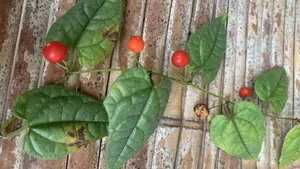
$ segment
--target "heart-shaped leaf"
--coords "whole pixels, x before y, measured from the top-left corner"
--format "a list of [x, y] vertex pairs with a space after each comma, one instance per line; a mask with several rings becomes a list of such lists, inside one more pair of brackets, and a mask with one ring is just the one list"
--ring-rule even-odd
[[123, 0], [81, 0], [72, 8], [51, 27], [47, 36], [47, 43], [53, 41], [60, 41], [68, 47], [76, 48], [78, 50], [80, 63], [85, 66], [94, 66], [104, 61], [106, 57], [110, 56], [114, 47], [116, 41], [118, 37], [121, 21], [123, 9]]
[[218, 115], [212, 119], [210, 126], [210, 137], [212, 142], [218, 147], [227, 153], [235, 157], [245, 159], [257, 161], [259, 152], [260, 154], [263, 138], [265, 134], [263, 115], [261, 111], [255, 104], [248, 102], [242, 102], [236, 104], [234, 108], [234, 116], [229, 118], [222, 115]]
[[147, 70], [143, 68], [133, 68], [123, 73], [115, 82], [112, 86], [104, 102], [105, 107], [108, 113], [110, 123], [109, 126], [109, 133], [107, 149], [106, 153], [107, 153], [106, 157], [107, 169], [117, 169], [123, 165], [128, 159], [135, 155], [145, 143], [155, 130], [167, 104], [170, 92], [170, 80], [168, 77], [164, 77], [160, 85], [155, 87], [152, 86]]
[[265, 72], [256, 79], [255, 84], [255, 91], [261, 100], [268, 101], [270, 101], [271, 105], [271, 111], [275, 113], [277, 113], [281, 112], [284, 108], [288, 98], [288, 81], [286, 72], [284, 68], [274, 68], [270, 70], [266, 72]]
[[208, 84], [214, 79], [217, 74], [224, 56], [226, 48], [226, 35], [225, 24], [227, 17], [226, 13], [206, 24], [192, 35], [191, 36], [188, 42], [187, 47], [190, 59], [189, 60], [189, 68], [192, 73], [202, 72], [203, 80], [204, 84]]
[[290, 164], [300, 158], [300, 143], [299, 145], [300, 139], [300, 125], [298, 125], [296, 126], [288, 132], [285, 138], [282, 149], [280, 160], [279, 159], [280, 165], [280, 169], [282, 169], [286, 166]]
[[90, 142], [98, 140], [107, 135], [108, 117], [106, 112], [102, 103], [87, 96], [71, 92], [64, 88], [56, 85], [51, 85], [32, 90], [24, 93], [23, 95], [18, 97], [13, 108], [13, 115], [19, 118], [26, 120], [29, 131], [23, 140], [23, 149], [30, 155], [42, 159], [56, 159], [66, 155], [75, 151], [79, 148], [86, 145]]

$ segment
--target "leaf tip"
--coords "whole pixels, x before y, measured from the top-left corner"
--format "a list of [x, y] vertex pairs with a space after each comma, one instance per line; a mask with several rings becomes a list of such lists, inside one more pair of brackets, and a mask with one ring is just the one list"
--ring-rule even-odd
[[279, 168], [280, 169], [284, 169], [285, 165], [284, 165], [280, 163]]
[[223, 22], [227, 22], [226, 21], [228, 17], [228, 15], [225, 11], [225, 13], [223, 13], [220, 17]]
[[256, 157], [252, 159], [254, 162], [259, 162], [259, 159]]

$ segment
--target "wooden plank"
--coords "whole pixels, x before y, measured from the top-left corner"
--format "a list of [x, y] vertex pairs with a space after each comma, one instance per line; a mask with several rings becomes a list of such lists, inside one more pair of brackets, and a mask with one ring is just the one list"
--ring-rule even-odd
[[201, 150], [202, 144], [201, 146], [202, 140], [202, 133], [203, 128], [192, 128], [192, 129], [188, 127], [186, 128], [184, 127], [181, 132], [182, 132], [181, 135], [179, 143], [177, 159], [176, 168], [185, 169], [192, 169], [197, 168], [199, 163]]
[[[161, 2], [154, 0], [149, 0], [146, 5], [146, 9], [144, 25], [143, 32], [143, 38], [145, 42], [145, 50], [141, 52], [140, 59], [139, 59], [141, 63], [146, 69], [151, 70], [155, 72], [162, 72], [164, 67], [163, 66], [164, 62], [165, 46], [169, 20], [171, 7], [171, 0], [168, 0]], [[155, 85], [159, 84], [161, 77], [157, 76], [153, 76], [152, 80]]]
[[[230, 92], [230, 89], [233, 94], [230, 96], [234, 101], [239, 102], [243, 101], [243, 100], [239, 95], [238, 93], [239, 89], [245, 86], [245, 76], [246, 58], [246, 54], [247, 38], [246, 40], [247, 35], [246, 35], [248, 27], [247, 26], [247, 19], [248, 15], [247, 8], [248, 10], [248, 5], [247, 1], [238, 1], [236, 2], [237, 6], [235, 24], [235, 30], [236, 34], [235, 37], [232, 37], [235, 42], [232, 42], [235, 47], [235, 60], [233, 57], [235, 63], [234, 64], [234, 75], [233, 77], [227, 76], [228, 80], [233, 79], [234, 79], [234, 84], [233, 91], [230, 87], [227, 92], [231, 93]], [[249, 169], [256, 168], [256, 166], [255, 162], [253, 162], [246, 160], [242, 160], [238, 161], [231, 158], [234, 161], [230, 161], [230, 168], [238, 168]], [[225, 71], [224, 86], [226, 86], [227, 85], [226, 78], [227, 73]], [[230, 39], [230, 37], [232, 32], [230, 32], [230, 26], [228, 26], [228, 35]], [[227, 91], [226, 87], [224, 87], [224, 93]], [[227, 57], [229, 57], [230, 53], [229, 54], [228, 52]], [[232, 52], [234, 51], [233, 49]], [[226, 93], [225, 96], [227, 95]]]
[[[131, 67], [136, 66], [136, 64], [132, 58], [133, 57], [138, 57], [137, 53], [130, 52], [127, 47], [127, 43], [128, 39], [132, 36], [142, 36], [142, 30], [145, 12], [146, 0], [141, 0], [143, 1], [127, 1], [126, 4], [126, 8], [124, 13], [124, 17], [121, 34], [120, 35], [120, 44], [117, 46], [112, 59], [112, 66], [110, 67], [117, 68], [127, 68]], [[122, 72], [111, 72], [110, 74], [109, 85], [110, 86], [121, 73]]]
[[[227, 45], [225, 63], [224, 75], [224, 79], [223, 84], [224, 84], [223, 91], [223, 96], [231, 100], [235, 99], [234, 95], [235, 91], [235, 86], [236, 82], [235, 77], [236, 73], [238, 73], [238, 68], [236, 72], [236, 66], [238, 66], [238, 58], [235, 57], [238, 55], [237, 47], [238, 45], [237, 39], [237, 35], [239, 27], [241, 27], [238, 20], [240, 16], [238, 15], [240, 15], [236, 9], [238, 9], [240, 4], [239, 5], [238, 0], [230, 0], [228, 5], [229, 7], [228, 15], [229, 15], [228, 21], [227, 32]], [[219, 168], [223, 168], [227, 169], [234, 168], [239, 168], [240, 164], [239, 165], [240, 161], [220, 150], [218, 159], [219, 158], [217, 166]]]
[[297, 1], [295, 7], [296, 12], [295, 17], [296, 15], [295, 22], [295, 31], [294, 42], [295, 40], [294, 47], [294, 108], [293, 113], [294, 111], [294, 116], [299, 117], [300, 117], [300, 1]]
[[[205, 24], [211, 20], [214, 12], [213, 10], [214, 6], [214, 0], [209, 0], [205, 1], [201, 0], [195, 0], [194, 3], [192, 18], [190, 30], [191, 33], [195, 32], [197, 30]], [[205, 87], [202, 83], [201, 77], [200, 75], [196, 75], [194, 78], [194, 84], [202, 88], [206, 88]], [[198, 98], [200, 103], [206, 103], [206, 99], [207, 95], [206, 95], [202, 92], [197, 92], [198, 94]], [[189, 86], [186, 91], [186, 95], [190, 90]]]
[[[24, 10], [23, 8], [23, 1], [9, 0], [4, 0], [0, 2], [0, 25], [2, 25], [0, 32], [0, 94], [0, 121], [1, 125], [5, 123], [6, 120], [10, 118], [10, 112], [7, 116], [7, 109], [8, 103], [7, 99], [10, 94], [10, 84], [12, 80], [13, 76], [14, 66], [14, 58], [16, 58], [16, 52], [15, 48], [19, 45], [18, 42], [18, 37], [20, 30], [21, 15]], [[20, 156], [16, 156], [14, 152], [16, 144], [15, 140], [4, 140], [0, 139], [0, 161], [1, 167], [8, 168], [13, 168], [20, 163]], [[16, 123], [10, 127], [7, 131], [8, 132], [12, 131], [20, 124]]]
[[[167, 36], [168, 24], [170, 16], [171, 4], [172, 0], [160, 1], [151, 0], [147, 1], [145, 18], [143, 34], [143, 38], [146, 44], [145, 49], [141, 54], [140, 61], [148, 70], [152, 70], [156, 72], [162, 72], [164, 63], [166, 63], [166, 58], [164, 62], [165, 46]], [[152, 137], [147, 144], [148, 146], [148, 155], [150, 158], [147, 162], [147, 168], [165, 168], [170, 164], [174, 164], [176, 156], [177, 144], [179, 133], [179, 128], [175, 128], [161, 126], [157, 128], [157, 137], [155, 132]], [[176, 118], [180, 117], [179, 109], [174, 108], [175, 111], [167, 111], [173, 108], [173, 104], [172, 104], [168, 104], [167, 109], [165, 112], [164, 117], [172, 117]], [[157, 76], [153, 76], [152, 79], [155, 85], [159, 84], [161, 77]], [[174, 142], [172, 143], [168, 142], [172, 140], [163, 140], [167, 136], [172, 137]], [[173, 96], [175, 102], [177, 97], [179, 101], [181, 97]], [[162, 149], [164, 149], [166, 153], [161, 153]], [[159, 144], [159, 142], [163, 142], [166, 144]], [[173, 100], [169, 101], [169, 103], [173, 103]], [[156, 136], [156, 139], [152, 138]]]
[[[294, 71], [294, 52], [295, 54], [294, 47], [294, 42], [295, 44], [294, 37], [296, 36], [295, 31], [295, 24], [296, 24], [295, 20], [295, 15], [296, 7], [295, 9], [296, 0], [287, 0], [286, 3], [285, 21], [284, 42], [283, 62], [283, 66], [287, 72], [288, 79], [289, 83], [288, 90], [288, 99], [287, 104], [285, 108], [282, 113], [285, 116], [293, 116], [293, 106], [294, 108], [293, 101], [293, 97], [294, 89], [293, 91]], [[292, 128], [292, 121], [290, 121], [284, 120], [280, 127], [281, 128], [280, 137], [281, 141], [280, 142], [282, 145], [285, 136], [288, 131]]]
[[[212, 18], [214, 11], [213, 12], [214, 1], [212, 0], [208, 1], [204, 1], [196, 0], [194, 3], [193, 13], [190, 31], [193, 33], [206, 23], [210, 21]], [[202, 128], [204, 127], [202, 126], [207, 127], [207, 123], [203, 124], [203, 123], [199, 125], [201, 125], [201, 129], [198, 134], [201, 136], [201, 140], [195, 145], [199, 144], [201, 145], [200, 149], [201, 150], [197, 149], [201, 154], [199, 154], [198, 161], [198, 167], [201, 168], [206, 168], [206, 163], [209, 167], [212, 163], [210, 163], [210, 157], [215, 157], [214, 155], [210, 156], [211, 154], [209, 144], [207, 149], [207, 140], [203, 141], [210, 135], [206, 135], [206, 132], [202, 132], [207, 130], [207, 128]], [[193, 96], [192, 97], [185, 101], [186, 106], [193, 106], [191, 105], [189, 104], [193, 104], [192, 98], [198, 98], [194, 100], [199, 102], [196, 103], [206, 103], [206, 97], [207, 97], [204, 93], [197, 91], [194, 90], [189, 87], [187, 87], [186, 92], [186, 97], [191, 94]], [[201, 76], [195, 76], [194, 82], [193, 83], [198, 86], [204, 88], [204, 85], [202, 83]], [[194, 114], [193, 110], [192, 113], [186, 113], [184, 114], [184, 118], [192, 119], [190, 118], [192, 117], [188, 117], [188, 114]], [[208, 159], [207, 163], [203, 161]]]
[[[15, 60], [16, 60], [14, 69], [12, 73], [13, 77], [11, 85], [11, 88], [7, 102], [8, 102], [8, 113], [13, 106], [13, 103], [17, 95], [19, 95], [28, 90], [37, 87], [39, 78], [41, 61], [41, 50], [44, 45], [39, 42], [43, 41], [46, 33], [48, 22], [48, 18], [50, 3], [46, 1], [46, 2], [26, 0], [24, 6], [24, 14], [23, 18], [22, 27], [19, 44], [17, 44], [17, 54]], [[14, 168], [27, 168], [27, 161], [28, 157], [23, 152], [20, 147], [21, 137], [16, 137], [15, 139], [10, 141], [10, 146], [3, 147], [4, 153], [6, 149], [12, 150], [13, 153], [5, 155], [7, 159], [16, 159], [12, 163]], [[14, 129], [21, 124], [18, 120], [14, 125]], [[7, 168], [5, 165], [1, 167]]]
[[[99, 167], [100, 162], [103, 161], [105, 151], [101, 151], [106, 144], [105, 138], [94, 143], [90, 143], [87, 147], [81, 147], [78, 151], [74, 153], [69, 156], [68, 164], [67, 169], [88, 168], [95, 169]], [[104, 101], [106, 94], [109, 81], [109, 72], [105, 73], [88, 73], [80, 75], [80, 81], [78, 86], [80, 91], [84, 94], [92, 97], [98, 100]], [[106, 59], [104, 63], [98, 65], [92, 68], [82, 67], [81, 70], [105, 69], [110, 68], [113, 55]], [[116, 43], [118, 43], [114, 49], [118, 49], [120, 39], [118, 39]], [[103, 145], [100, 145], [102, 141]], [[105, 163], [102, 164], [105, 166]]]
[[[41, 73], [42, 79], [39, 85], [46, 85], [53, 84], [57, 81], [66, 73], [64, 69], [55, 64], [52, 64], [48, 62], [46, 62], [44, 68], [42, 75]], [[28, 168], [33, 169], [47, 168], [52, 169], [50, 168], [57, 169], [62, 169], [66, 168], [67, 162], [67, 156], [54, 161], [52, 160], [41, 160], [31, 157], [29, 157], [28, 164]], [[53, 18], [57, 19], [61, 17], [63, 15], [75, 4], [75, 0], [63, 0], [59, 2], [61, 3], [51, 3], [50, 9], [49, 12], [48, 26], [47, 30], [49, 29], [52, 24], [53, 20]], [[68, 81], [63, 83], [65, 87], [69, 88], [74, 90], [74, 83], [69, 83]]]
[[[166, 72], [168, 69], [170, 75], [174, 77], [176, 74], [172, 70], [171, 66], [170, 58], [175, 51], [179, 49], [184, 49], [186, 45], [189, 33], [190, 27], [191, 18], [193, 6], [193, 1], [189, 0], [174, 0], [172, 4], [169, 22], [167, 38], [166, 43], [164, 69]], [[175, 144], [173, 145], [177, 147], [168, 147], [172, 157], [175, 155], [174, 163], [173, 167], [180, 168], [186, 168], [197, 167], [199, 158], [200, 151], [200, 145], [199, 140], [201, 140], [201, 137], [193, 139], [191, 135], [195, 134], [200, 135], [199, 130], [190, 128], [193, 127], [188, 125], [180, 129], [179, 127], [180, 123], [178, 120], [178, 126], [174, 126], [172, 135], [176, 136], [178, 133], [180, 137], [179, 139], [183, 138], [179, 144], [180, 145]], [[177, 109], [175, 114], [171, 114], [171, 111], [166, 111], [165, 116], [174, 118], [175, 121], [180, 118], [182, 110], [193, 117], [191, 118], [184, 118], [184, 120], [192, 120], [194, 119], [191, 112], [182, 107], [181, 101], [184, 96], [182, 92], [183, 88], [174, 84], [172, 85], [173, 89], [179, 89], [174, 93], [173, 97], [176, 97], [178, 99], [170, 99], [170, 102], [176, 102]], [[167, 129], [167, 126], [163, 127], [162, 125], [161, 129]], [[178, 70], [178, 72], [183, 73], [182, 70]], [[179, 134], [180, 130], [184, 133]], [[176, 143], [178, 141], [174, 140], [172, 141]], [[195, 123], [189, 123], [192, 125]], [[177, 110], [179, 111], [177, 115]], [[176, 152], [171, 152], [173, 150]], [[159, 168], [161, 167], [155, 166]]]
[[57, 160], [45, 160], [45, 161], [30, 157], [29, 161], [28, 159], [28, 164], [25, 165], [27, 166], [23, 168], [26, 169], [44, 169], [42, 168], [47, 169], [45, 168], [50, 169], [65, 169], [66, 167], [66, 163], [67, 157], [61, 158]]
[[[86, 73], [80, 75], [80, 81], [78, 84], [78, 91], [95, 99], [103, 101], [105, 98], [106, 91], [109, 78], [109, 73]], [[101, 145], [101, 140], [98, 141], [93, 143], [91, 143], [85, 147], [81, 147], [78, 151], [69, 155], [69, 157], [67, 167], [68, 169], [85, 168], [97, 169], [99, 162], [100, 149]], [[98, 69], [106, 69], [110, 68], [111, 58], [112, 57], [108, 57], [103, 64], [98, 65], [93, 68], [90, 68], [82, 67], [81, 70]]]
[[180, 129], [181, 128], [177, 127], [159, 126], [157, 129], [157, 133], [155, 145], [154, 154], [152, 165], [151, 169], [165, 169], [174, 168], [175, 166], [176, 155], [180, 130]]
[[[248, 88], [248, 84], [245, 83], [246, 71], [246, 67], [247, 57], [246, 53], [247, 49], [247, 37], [248, 25], [247, 21], [248, 17], [248, 5], [249, 5], [247, 1], [238, 1], [237, 20], [236, 18], [237, 23], [236, 28], [236, 40], [235, 67], [234, 88], [233, 93], [234, 93], [233, 97], [234, 101], [239, 102], [243, 101], [243, 99], [239, 96], [238, 92], [242, 87], [247, 86]], [[247, 169], [255, 169], [256, 167], [256, 163], [252, 161], [246, 160], [241, 160], [240, 163], [240, 168]], [[230, 32], [229, 35], [230, 37]]]
[[[236, 45], [235, 62], [235, 69], [234, 82], [233, 99], [234, 101], [239, 102], [243, 101], [243, 98], [240, 97], [238, 91], [239, 93], [240, 87], [241, 88], [248, 85], [245, 82], [246, 72], [247, 54], [246, 56], [247, 48], [247, 37], [248, 25], [247, 21], [248, 17], [248, 2], [246, 1], [239, 1], [238, 0], [237, 5], [236, 28], [236, 42], [235, 47]], [[256, 167], [256, 162], [251, 161], [247, 160], [240, 160], [240, 163], [238, 167], [245, 169], [255, 169]]]
[[[136, 2], [132, 1], [127, 1], [125, 10], [124, 15], [124, 21], [123, 23], [119, 41], [115, 48], [112, 58], [111, 68], [124, 68], [136, 66], [136, 64], [131, 57], [137, 57], [138, 55], [133, 53], [128, 50], [127, 45], [127, 41], [130, 37], [134, 35], [141, 36], [145, 6], [146, 2], [145, 0]], [[144, 152], [146, 145], [134, 158], [130, 159], [126, 165], [130, 168], [133, 167], [139, 168], [140, 166], [142, 169], [147, 161], [147, 157]], [[100, 156], [99, 160], [98, 169], [105, 169], [106, 164], [105, 161], [106, 155], [105, 157], [106, 150], [105, 152], [107, 140], [106, 138], [102, 139]], [[122, 72], [111, 72], [109, 78], [109, 84], [108, 86], [109, 88], [112, 84], [121, 73]]]
[[[272, 46], [270, 56], [271, 67], [278, 65], [279, 66], [283, 66], [284, 52], [284, 41], [285, 31], [284, 33], [285, 25], [285, 21], [286, 15], [285, 17], [286, 11], [285, 13], [286, 8], [285, 3], [284, 1], [275, 1], [273, 6], [273, 10], [272, 23]], [[271, 126], [271, 147], [274, 147], [274, 156], [277, 158], [272, 161], [271, 162], [271, 167], [279, 167], [278, 160], [280, 156], [283, 140], [282, 134], [286, 135], [285, 134], [283, 130], [281, 130], [285, 128], [284, 125], [287, 121], [281, 120], [277, 120], [277, 119], [273, 121], [273, 126]], [[285, 109], [282, 113], [287, 115], [290, 113], [287, 113]], [[289, 90], [291, 89], [290, 87]]]
[[[293, 112], [295, 117], [300, 117], [300, 1], [296, 1], [295, 8], [295, 26], [294, 45], [294, 84], [293, 82], [294, 88], [294, 101], [293, 99], [294, 107]], [[298, 160], [292, 164], [292, 167], [295, 169], [300, 168], [300, 160]], [[295, 122], [295, 125], [297, 125], [297, 122]]]
[[[278, 12], [275, 10], [276, 14], [275, 17], [277, 21], [273, 23], [276, 28], [274, 29], [273, 36], [273, 50], [271, 64], [272, 66], [276, 65], [280, 66], [284, 66], [287, 72], [289, 81], [289, 98], [286, 106], [282, 113], [285, 116], [289, 116], [293, 115], [293, 77], [294, 71], [293, 66], [294, 58], [294, 49], [293, 51], [294, 43], [294, 33], [295, 15], [294, 11], [295, 11], [294, 7], [295, 1], [286, 1], [286, 5], [285, 3], [276, 4], [275, 8], [279, 8], [282, 10], [280, 6], [285, 6], [286, 8], [284, 13], [279, 11]], [[284, 138], [285, 135], [292, 126], [292, 122], [290, 121], [278, 120], [274, 120], [271, 124], [271, 148], [270, 146], [271, 152], [271, 167], [273, 168], [278, 167], [278, 159], [279, 159]], [[285, 22], [281, 22], [281, 18], [283, 18]], [[284, 32], [282, 28], [279, 27], [284, 27]], [[290, 166], [286, 168], [293, 168]]]
[[[293, 116], [294, 114], [293, 110], [294, 104], [293, 105], [294, 87], [293, 89], [294, 83], [293, 85], [294, 79], [294, 52], [295, 54], [294, 47], [295, 40], [294, 38], [296, 34], [295, 33], [295, 28], [296, 22], [295, 24], [296, 18], [295, 20], [296, 14], [295, 9], [296, 0], [287, 0], [285, 6], [284, 25], [283, 50], [283, 66], [285, 69], [287, 73], [289, 83], [288, 90], [288, 100], [286, 105], [282, 113], [282, 115], [287, 116]], [[277, 127], [280, 128], [278, 135], [276, 136], [279, 137], [277, 146], [279, 147], [278, 159], [280, 158], [281, 150], [284, 139], [284, 138], [287, 133], [293, 126], [293, 122], [291, 121], [285, 120], [281, 120]], [[291, 165], [285, 168], [289, 169], [291, 169], [294, 167]]]
[[[48, 28], [49, 30], [52, 23], [53, 21], [58, 19], [66, 13], [76, 2], [76, 0], [62, 0], [58, 2], [60, 3], [54, 2], [56, 3], [52, 3], [52, 8], [54, 9], [50, 9], [49, 17], [48, 24], [49, 22]], [[42, 84], [45, 85], [53, 84], [57, 81], [64, 75], [65, 75], [66, 71], [57, 65], [55, 64], [49, 64], [49, 62], [46, 62], [46, 63], [43, 74]], [[66, 85], [67, 87], [67, 83], [63, 83]]]
[[92, 169], [96, 169], [98, 165], [98, 161], [100, 146], [100, 141], [98, 141], [94, 143], [90, 143], [87, 147], [83, 147], [81, 148], [77, 151], [76, 152], [69, 155], [69, 158], [67, 166], [68, 169], [78, 169], [85, 168]]
[[[253, 0], [247, 1], [229, 0], [227, 6], [227, 0], [195, 0], [192, 18], [190, 11], [194, 2], [185, 0], [170, 0], [162, 2], [155, 0], [144, 0], [139, 2], [127, 1], [126, 15], [121, 36], [113, 56], [112, 67], [131, 67], [137, 65], [127, 56], [131, 55], [140, 56], [127, 51], [127, 39], [132, 35], [142, 35], [146, 41], [146, 50], [141, 53], [139, 61], [149, 69], [153, 68], [157, 72], [163, 72], [178, 78], [175, 72], [170, 69], [169, 58], [175, 50], [184, 46], [186, 41], [190, 17], [192, 20], [191, 31], [195, 30], [215, 16], [229, 7], [228, 40], [227, 56], [225, 62], [225, 70], [219, 72], [217, 79], [209, 86], [209, 90], [215, 93], [224, 95], [237, 101], [242, 101], [236, 93], [241, 86], [253, 87], [253, 81], [261, 72], [270, 68], [275, 65], [283, 65], [287, 71], [289, 78], [289, 98], [288, 103], [282, 115], [291, 115], [300, 116], [299, 107], [300, 76], [299, 57], [300, 31], [299, 20], [300, 16], [299, 12], [300, 4], [297, 0], [275, 0], [271, 1]], [[218, 99], [210, 97], [188, 88], [184, 91], [181, 86], [173, 85], [171, 99], [164, 117], [157, 130], [145, 147], [122, 168], [206, 168], [210, 169], [217, 168], [277, 168], [283, 138], [292, 125], [290, 121], [277, 120], [271, 121], [268, 117], [265, 124], [266, 132], [259, 163], [242, 160], [241, 162], [218, 150], [209, 140], [209, 133], [202, 131], [208, 129], [208, 122], [202, 123], [193, 115], [193, 107], [196, 103], [208, 101], [209, 107], [215, 106], [221, 103]], [[10, 110], [16, 95], [20, 94], [29, 89], [37, 87], [39, 79], [41, 50], [43, 46], [40, 42], [44, 40], [48, 19], [50, 3], [46, 2], [27, 0], [23, 26], [20, 39], [20, 48], [17, 47], [16, 64], [13, 70], [13, 59], [16, 42], [22, 2], [10, 1], [4, 3], [11, 6], [0, 11], [0, 18], [9, 18], [0, 22], [8, 22], [6, 30], [0, 32], [0, 41], [5, 40], [0, 45], [0, 79], [1, 83], [0, 92], [4, 97], [0, 98], [0, 110], [4, 120], [10, 116]], [[20, 136], [11, 141], [2, 141], [0, 152], [0, 159], [1, 167], [10, 168], [65, 168], [67, 159], [63, 158], [58, 161], [42, 161], [27, 157], [17, 144], [21, 141]], [[105, 143], [105, 138], [100, 146], [100, 141], [70, 156], [67, 168], [105, 168]], [[102, 100], [107, 89], [108, 77], [110, 85], [119, 76], [121, 72], [99, 74], [82, 74], [79, 86], [82, 92]], [[46, 64], [42, 84], [52, 84], [62, 76], [65, 72], [57, 66]], [[67, 9], [73, 5], [75, 0], [61, 0], [60, 9], [55, 15], [61, 16]], [[8, 131], [13, 130], [21, 125], [20, 120], [12, 125]], [[216, 109], [211, 112], [208, 121], [221, 110]], [[286, 168], [299, 168], [299, 160]], [[110, 68], [110, 58], [104, 65], [96, 68]], [[68, 87], [76, 82], [76, 78], [64, 84]], [[201, 86], [201, 78], [197, 77], [194, 83]], [[8, 98], [8, 112], [5, 107], [6, 94]], [[158, 85], [160, 78], [156, 76], [153, 79]], [[9, 86], [10, 74], [12, 84], [10, 91]], [[142, 23], [145, 15], [144, 28]], [[184, 70], [177, 70], [183, 74]], [[254, 102], [258, 98], [254, 96]]]
[[[211, 110], [210, 109], [210, 114], [207, 120], [207, 123], [205, 123], [204, 131], [205, 131], [204, 135], [204, 139], [202, 145], [202, 151], [201, 149], [202, 154], [201, 154], [200, 158], [199, 168], [208, 169], [212, 169], [216, 168], [217, 155], [219, 152], [218, 148], [210, 141], [209, 128], [209, 123], [214, 116], [222, 111], [220, 107], [219, 107]], [[224, 71], [224, 67], [223, 62], [221, 66], [220, 70], [214, 81], [209, 85], [209, 90], [213, 93], [215, 93], [219, 95], [222, 95], [222, 91], [223, 81], [222, 82]], [[216, 7], [214, 14], [215, 13], [214, 17], [219, 17], [222, 13], [227, 12], [227, 5], [228, 1], [226, 0], [219, 0], [215, 1]], [[223, 103], [222, 101], [217, 98], [210, 96], [208, 96], [208, 107], [214, 107], [219, 105]]]
[[[282, 54], [279, 54], [279, 63], [272, 63], [271, 57], [272, 53], [272, 40], [273, 34], [272, 36], [272, 31], [275, 25], [272, 19], [273, 15], [274, 7], [273, 1], [269, 2], [264, 2], [263, 4], [262, 21], [261, 30], [262, 28], [261, 49], [261, 72], [265, 71], [271, 68], [277, 64], [279, 65], [277, 66], [282, 66]], [[265, 123], [270, 123], [266, 127], [267, 134], [266, 135], [266, 140], [269, 144], [270, 145], [266, 148], [269, 152], [269, 166], [272, 168], [278, 168], [279, 148], [277, 147], [280, 147], [278, 134], [280, 131], [280, 127], [278, 127], [278, 120], [273, 120], [268, 118], [264, 118], [268, 121]], [[267, 109], [263, 108], [264, 113], [271, 113], [269, 109]], [[276, 25], [277, 27], [277, 22]]]
[[[256, 77], [260, 74], [260, 50], [261, 46], [260, 45], [262, 33], [262, 1], [257, 0], [253, 0], [249, 2], [248, 21], [247, 44], [247, 53], [246, 68], [245, 85], [253, 89], [254, 89], [254, 81]], [[256, 167], [262, 169], [269, 168], [269, 154], [268, 150], [269, 142], [266, 136], [265, 135], [261, 152], [259, 156], [260, 161], [257, 163]], [[253, 101], [257, 103], [257, 95], [256, 97], [254, 93], [253, 97]], [[265, 122], [265, 126], [268, 126], [268, 122]], [[266, 128], [266, 133], [268, 133], [268, 128]]]
[[5, 107], [5, 101], [9, 88], [10, 77], [13, 66], [13, 62], [17, 40], [18, 33], [21, 16], [23, 1], [11, 0], [4, 0], [0, 2], [0, 25], [2, 25], [0, 31], [0, 85], [1, 83], [0, 90], [0, 96], [1, 94], [0, 103], [0, 118], [1, 124], [5, 120], [6, 112], [4, 111]]
[[[136, 64], [131, 57], [138, 57], [138, 55], [128, 51], [127, 46], [127, 39], [129, 39], [129, 37], [133, 35], [137, 35], [142, 36], [143, 27], [145, 23], [143, 21], [144, 16], [146, 12], [146, 2], [148, 2], [144, 0], [139, 2], [140, 3], [137, 7], [136, 2], [129, 3], [128, 10], [129, 14], [132, 13], [131, 20], [129, 20], [128, 25], [131, 29], [126, 29], [126, 31], [123, 42], [123, 50], [121, 47], [120, 49], [120, 53], [124, 53], [124, 50], [127, 50], [126, 55], [127, 53], [127, 63], [128, 63], [127, 67], [137, 66]], [[132, 158], [127, 162], [126, 167], [127, 168], [150, 168], [152, 164], [152, 160], [154, 147], [154, 144], [156, 133], [154, 133], [140, 151]], [[141, 61], [148, 59], [147, 52], [143, 53], [143, 51], [139, 59]], [[135, 24], [135, 26], [129, 26], [133, 24]], [[134, 11], [132, 12], [129, 11]]]
[[[85, 74], [81, 74], [80, 77], [80, 81], [78, 86], [79, 90], [79, 92], [81, 92], [86, 95], [90, 96], [98, 100], [104, 101], [106, 92], [109, 78], [109, 73], [87, 73]], [[100, 139], [99, 141], [98, 141], [94, 143], [90, 143], [88, 146], [80, 148], [78, 151], [70, 155], [69, 156], [68, 164], [67, 167], [68, 169], [87, 168], [95, 169], [98, 168], [101, 143]], [[110, 68], [111, 58], [112, 57], [108, 57], [103, 64], [98, 65], [93, 68], [89, 68], [83, 67], [82, 70], [95, 69], [106, 69]]]

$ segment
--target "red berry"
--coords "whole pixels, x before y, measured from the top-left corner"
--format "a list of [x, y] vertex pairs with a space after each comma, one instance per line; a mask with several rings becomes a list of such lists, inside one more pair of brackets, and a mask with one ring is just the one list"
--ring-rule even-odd
[[128, 49], [131, 51], [136, 53], [141, 52], [144, 48], [144, 42], [142, 38], [138, 36], [132, 36], [128, 41]]
[[188, 53], [183, 50], [177, 50], [172, 56], [171, 61], [172, 59], [172, 63], [175, 67], [179, 68], [182, 68], [186, 66], [188, 64], [189, 58]]
[[247, 87], [242, 87], [239, 91], [239, 95], [244, 98], [250, 96], [251, 94], [251, 89]]
[[47, 60], [52, 63], [56, 63], [60, 62], [64, 59], [67, 54], [67, 49], [63, 43], [56, 41], [54, 41], [49, 43], [43, 48], [43, 54], [46, 59]]

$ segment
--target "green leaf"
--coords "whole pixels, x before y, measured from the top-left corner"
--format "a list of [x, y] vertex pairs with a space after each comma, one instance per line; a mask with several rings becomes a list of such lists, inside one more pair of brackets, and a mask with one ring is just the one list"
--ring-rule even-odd
[[42, 159], [57, 159], [75, 151], [79, 148], [86, 145], [90, 142], [100, 139], [108, 134], [107, 128], [108, 124], [108, 117], [106, 112], [102, 103], [87, 96], [71, 92], [64, 88], [56, 85], [49, 85], [51, 86], [46, 86], [26, 92], [21, 96], [18, 97], [13, 108], [13, 115], [19, 118], [26, 120], [29, 130], [29, 131], [23, 140], [23, 149], [30, 155]]
[[226, 48], [226, 36], [225, 23], [227, 18], [227, 14], [226, 13], [206, 24], [192, 35], [191, 36], [188, 42], [187, 47], [190, 59], [189, 60], [189, 68], [192, 73], [202, 72], [203, 80], [205, 85], [210, 83], [214, 79], [217, 74], [225, 54]]
[[248, 102], [242, 102], [236, 104], [234, 108], [234, 117], [228, 118], [223, 115], [218, 115], [212, 119], [210, 126], [210, 137], [212, 142], [218, 147], [227, 153], [235, 157], [245, 159], [257, 161], [259, 152], [260, 154], [263, 138], [265, 134], [263, 115], [261, 111], [255, 104]]
[[171, 84], [169, 77], [164, 77], [160, 85], [155, 87], [152, 86], [147, 70], [143, 68], [133, 68], [123, 73], [115, 82], [112, 86], [104, 102], [104, 105], [108, 113], [110, 123], [109, 126], [109, 133], [107, 149], [106, 161], [107, 165], [107, 169], [116, 169], [122, 166], [126, 161], [137, 153], [142, 147], [155, 130], [163, 114], [169, 98]]
[[271, 103], [271, 111], [277, 113], [281, 112], [284, 108], [288, 98], [288, 81], [286, 72], [284, 68], [274, 68], [264, 73], [257, 78], [255, 82], [255, 91], [261, 100], [268, 101]]
[[81, 0], [72, 8], [51, 27], [48, 34], [46, 39], [47, 43], [53, 41], [60, 41], [68, 47], [76, 48], [78, 50], [80, 63], [85, 66], [94, 66], [98, 64], [103, 62], [106, 58], [110, 56], [113, 50], [116, 41], [118, 37], [121, 22], [122, 18], [123, 8], [123, 0]]
[[290, 164], [300, 158], [300, 143], [299, 145], [300, 137], [300, 125], [296, 125], [295, 127], [288, 132], [286, 136], [283, 144], [281, 156], [279, 161], [280, 163], [280, 169], [282, 169], [286, 166]]

